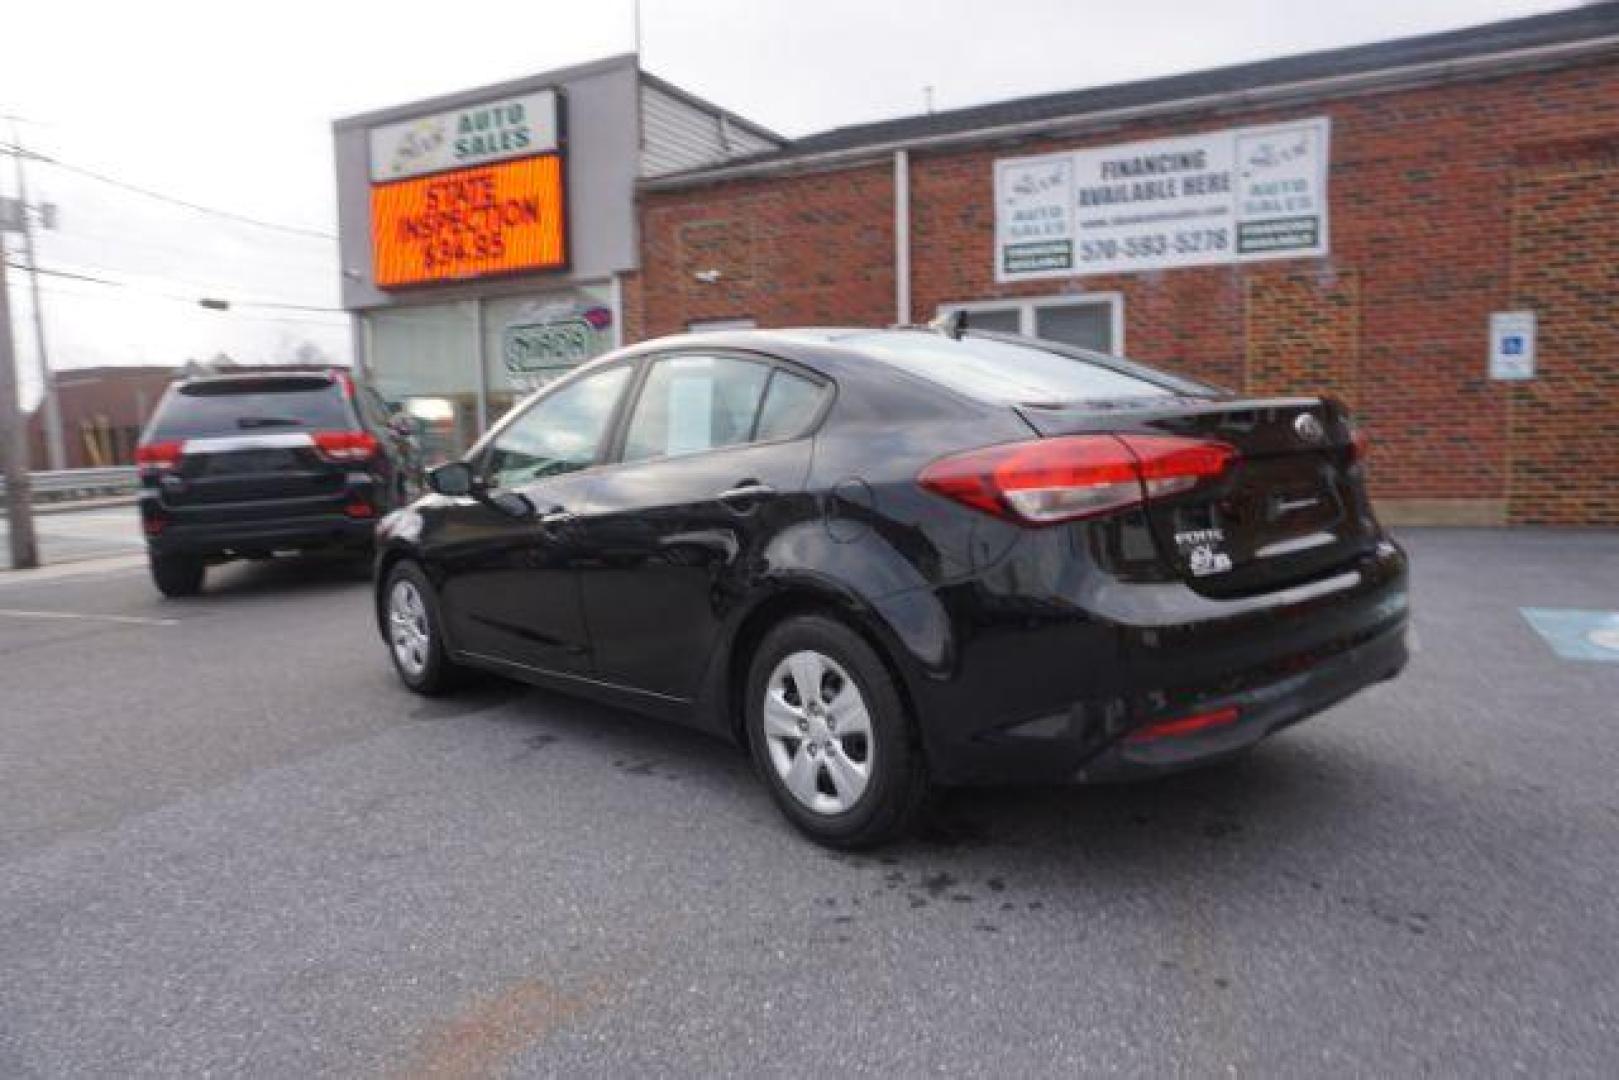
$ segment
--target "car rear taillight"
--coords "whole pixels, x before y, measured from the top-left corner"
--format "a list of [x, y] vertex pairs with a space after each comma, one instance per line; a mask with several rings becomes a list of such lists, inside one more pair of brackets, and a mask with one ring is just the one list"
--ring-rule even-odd
[[356, 462], [368, 460], [377, 452], [379, 444], [375, 437], [366, 432], [346, 431], [315, 432], [312, 438], [319, 453], [329, 460], [339, 462]]
[[1074, 520], [1137, 505], [1150, 498], [1178, 494], [1224, 474], [1238, 457], [1234, 448], [1222, 443], [1172, 436], [1129, 434], [1097, 434], [1062, 437], [986, 448], [944, 458], [929, 465], [917, 479], [924, 488], [974, 508], [1007, 519], [1038, 525]]
[[175, 440], [156, 442], [136, 447], [135, 460], [138, 470], [143, 473], [156, 473], [171, 470], [177, 466], [183, 450], [183, 442]]

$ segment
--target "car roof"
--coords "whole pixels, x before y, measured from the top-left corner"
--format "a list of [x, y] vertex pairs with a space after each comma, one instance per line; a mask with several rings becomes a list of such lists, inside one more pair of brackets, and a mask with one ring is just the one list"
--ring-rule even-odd
[[1103, 353], [1024, 336], [968, 330], [963, 338], [930, 326], [901, 326], [882, 328], [844, 326], [719, 330], [670, 335], [640, 344], [618, 355], [635, 355], [687, 348], [724, 348], [760, 352], [802, 363], [835, 378], [845, 375], [871, 375], [875, 364], [886, 373], [899, 373], [982, 402], [1001, 405], [1047, 403], [1064, 399], [1031, 373], [1028, 380], [1015, 377], [963, 380], [941, 369], [895, 355], [896, 351], [882, 347], [886, 339], [906, 345], [912, 354], [931, 339], [948, 348], [948, 343], [965, 340], [993, 348], [1010, 346], [1030, 350], [1031, 361], [1059, 362], [1060, 366], [1077, 361], [1173, 393], [1201, 395], [1220, 392], [1215, 388]]

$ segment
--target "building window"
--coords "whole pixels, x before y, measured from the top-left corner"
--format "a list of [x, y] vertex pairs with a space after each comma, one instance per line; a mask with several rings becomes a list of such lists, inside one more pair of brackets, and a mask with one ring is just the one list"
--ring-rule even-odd
[[997, 332], [1016, 333], [1110, 354], [1123, 353], [1123, 298], [1115, 292], [1042, 298], [950, 303], [939, 306], [939, 314], [961, 311], [967, 314], [969, 328]]
[[687, 331], [692, 332], [700, 332], [742, 330], [748, 330], [756, 328], [757, 324], [754, 319], [745, 317], [690, 321], [687, 325]]

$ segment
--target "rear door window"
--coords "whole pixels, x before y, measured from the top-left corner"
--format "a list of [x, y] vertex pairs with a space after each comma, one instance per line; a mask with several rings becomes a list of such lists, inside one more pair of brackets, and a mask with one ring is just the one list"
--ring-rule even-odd
[[623, 460], [634, 461], [699, 452], [751, 442], [759, 407], [772, 372], [768, 365], [733, 357], [690, 354], [660, 359], [652, 365], [633, 411], [626, 435]]
[[829, 389], [819, 383], [784, 370], [778, 369], [773, 373], [762, 405], [755, 435], [755, 441], [764, 442], [787, 440], [803, 435], [817, 416]]
[[283, 378], [202, 382], [176, 387], [165, 399], [145, 436], [149, 441], [212, 437], [290, 431], [347, 430], [354, 428], [353, 415], [340, 385], [325, 378]]

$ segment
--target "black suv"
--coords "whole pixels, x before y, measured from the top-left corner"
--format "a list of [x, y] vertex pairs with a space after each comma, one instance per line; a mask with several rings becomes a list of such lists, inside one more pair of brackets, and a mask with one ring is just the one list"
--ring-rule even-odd
[[414, 497], [420, 487], [412, 437], [373, 390], [355, 383], [345, 371], [295, 372], [204, 377], [172, 383], [144, 432], [136, 455], [141, 481], [139, 505], [155, 586], [168, 597], [191, 595], [201, 590], [207, 564], [233, 558], [266, 558], [280, 551], [326, 549], [369, 555], [377, 517]]

